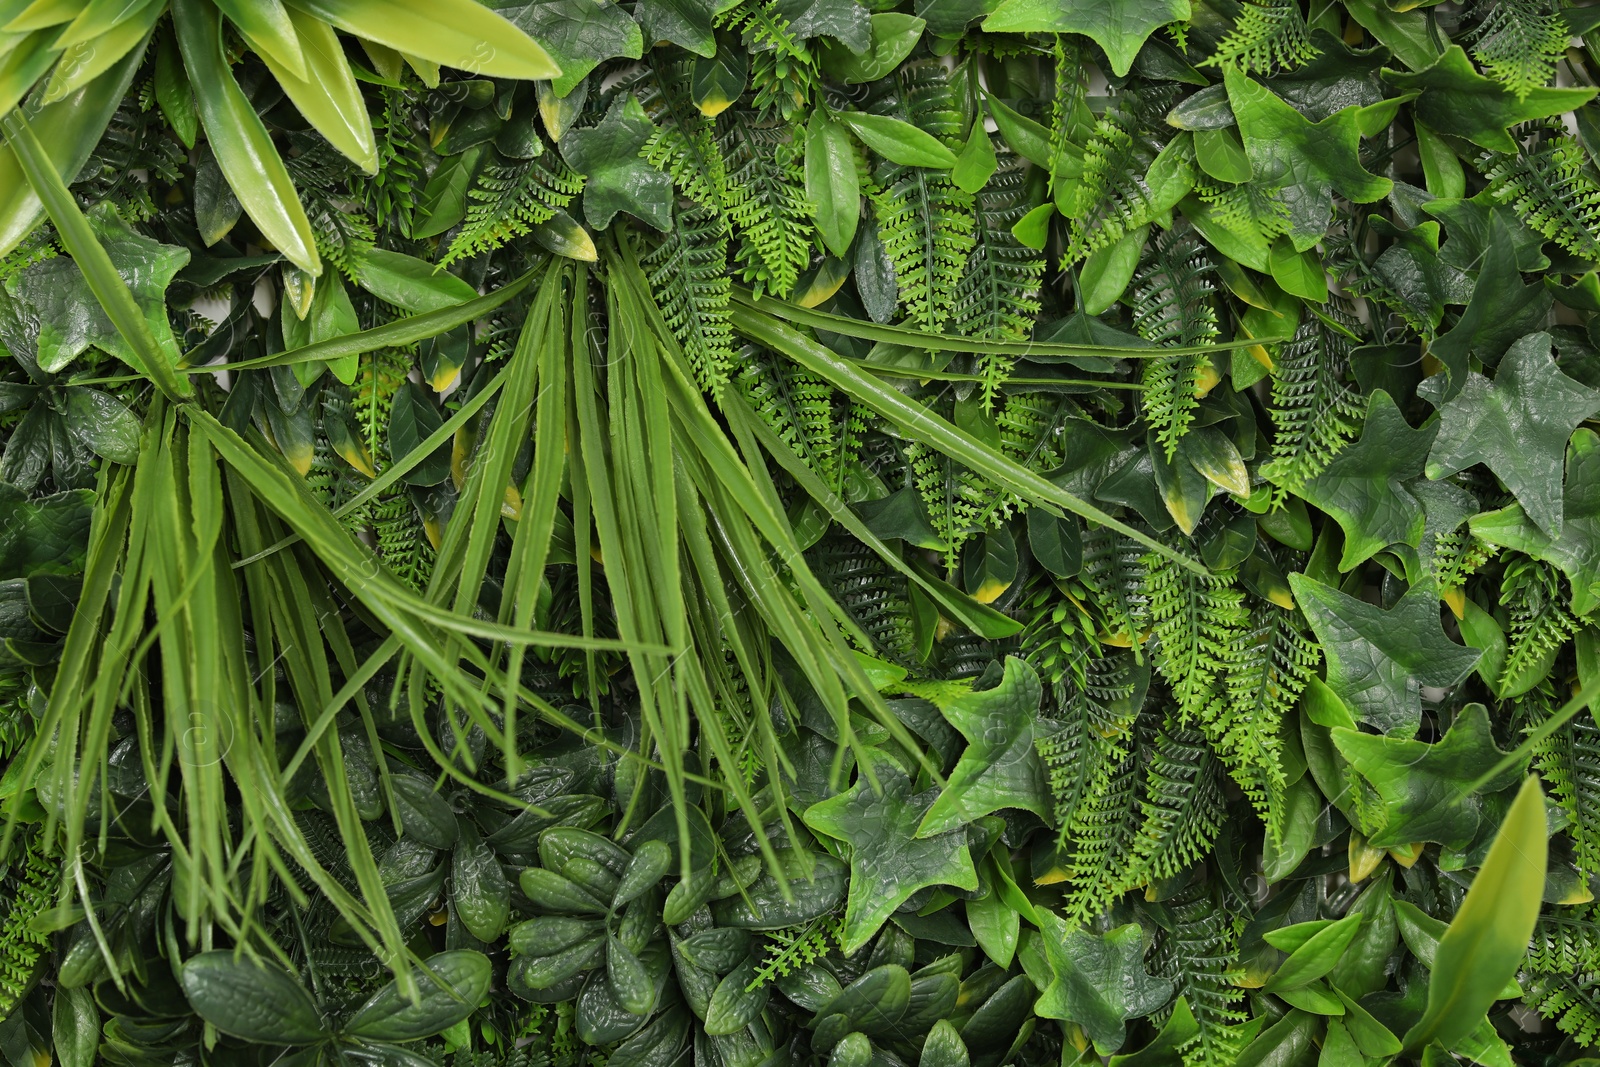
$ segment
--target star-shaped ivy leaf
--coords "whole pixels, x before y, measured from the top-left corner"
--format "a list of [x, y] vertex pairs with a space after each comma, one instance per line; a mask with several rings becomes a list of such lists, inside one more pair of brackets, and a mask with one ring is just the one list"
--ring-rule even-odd
[[604, 60], [615, 57], [640, 58], [643, 53], [643, 37], [638, 23], [611, 0], [533, 0], [533, 2], [499, 6], [499, 13], [541, 44], [560, 67], [562, 73], [551, 82], [556, 95], [564, 97]]
[[1413, 585], [1389, 611], [1355, 598], [1296, 572], [1289, 577], [1292, 591], [1323, 648], [1327, 662], [1327, 685], [1350, 706], [1356, 717], [1386, 733], [1413, 737], [1421, 721], [1420, 687], [1424, 685], [1442, 687], [1462, 681], [1479, 660], [1482, 650], [1455, 645], [1442, 630], [1438, 592], [1431, 584]]
[[1372, 392], [1364, 425], [1359, 439], [1339, 453], [1320, 474], [1306, 482], [1296, 494], [1336, 519], [1346, 536], [1340, 568], [1347, 571], [1392, 544], [1418, 545], [1426, 518], [1422, 503], [1404, 484], [1422, 474], [1437, 428], [1433, 425], [1413, 430], [1385, 390]]
[[839, 41], [852, 52], [858, 54], [865, 53], [872, 45], [872, 26], [870, 12], [859, 0], [778, 0], [777, 13], [787, 21], [790, 34], [800, 40], [821, 36], [831, 37]]
[[1484, 795], [1506, 789], [1520, 781], [1526, 769], [1526, 758], [1489, 781], [1482, 790], [1473, 792], [1470, 785], [1496, 765], [1505, 754], [1493, 744], [1486, 708], [1477, 703], [1464, 707], [1442, 739], [1433, 745], [1417, 740], [1366, 734], [1340, 727], [1331, 730], [1332, 739], [1342, 755], [1379, 792], [1385, 819], [1383, 828], [1369, 838], [1370, 847], [1385, 848], [1412, 842], [1437, 842], [1454, 849], [1463, 848], [1475, 838], [1481, 820]]
[[1467, 381], [1469, 356], [1476, 355], [1488, 366], [1497, 363], [1514, 340], [1543, 325], [1554, 298], [1540, 280], [1524, 285], [1518, 265], [1515, 239], [1511, 228], [1497, 215], [1489, 220], [1490, 239], [1470, 300], [1454, 328], [1436, 338], [1428, 351], [1446, 367], [1447, 377], [1435, 387], [1439, 395], [1430, 395], [1430, 382], [1420, 392], [1433, 402], [1454, 397]]
[[1042, 907], [1037, 909], [1043, 936], [1041, 940], [1053, 978], [1034, 1005], [1037, 1016], [1076, 1022], [1086, 1031], [1100, 1055], [1109, 1055], [1119, 1050], [1126, 1036], [1125, 1020], [1150, 1014], [1165, 1005], [1173, 993], [1173, 982], [1150, 975], [1144, 967], [1143, 930], [1132, 922], [1099, 935], [1072, 928], [1059, 916]]
[[1493, 382], [1478, 373], [1470, 374], [1458, 396], [1441, 408], [1439, 433], [1433, 445], [1426, 468], [1428, 478], [1438, 480], [1481, 462], [1490, 468], [1514, 494], [1528, 516], [1552, 539], [1560, 536], [1563, 524], [1562, 465], [1566, 444], [1574, 429], [1586, 418], [1600, 410], [1600, 392], [1585, 387], [1560, 371], [1552, 358], [1550, 335], [1536, 332], [1514, 343], [1501, 363]]
[[715, 56], [716, 44], [713, 31], [713, 18], [737, 5], [738, 0], [640, 0], [636, 8], [636, 14], [652, 44], [664, 41], [669, 41], [705, 58]]
[[1006, 0], [983, 22], [982, 29], [987, 32], [1048, 33], [1078, 33], [1092, 38], [1105, 52], [1117, 77], [1125, 77], [1147, 38], [1158, 28], [1171, 22], [1188, 19], [1191, 14], [1190, 0], [1075, 0], [1071, 4], [1057, 0]]
[[1035, 670], [1019, 657], [1007, 657], [1002, 681], [994, 688], [971, 692], [942, 708], [944, 716], [969, 742], [944, 788], [923, 819], [917, 834], [923, 837], [948, 832], [1002, 808], [1021, 808], [1048, 820], [1053, 808], [1044, 765], [1033, 742], [1045, 731], [1038, 714], [1043, 689]]
[[1224, 74], [1227, 91], [1257, 186], [1274, 191], [1286, 210], [1290, 236], [1297, 251], [1306, 251], [1324, 237], [1332, 210], [1334, 191], [1359, 204], [1375, 201], [1390, 193], [1393, 182], [1367, 172], [1359, 163], [1357, 152], [1361, 135], [1357, 106], [1345, 108], [1315, 124], [1270, 90], [1231, 66]]
[[914, 795], [912, 783], [893, 761], [883, 757], [872, 765], [882, 792], [875, 792], [864, 773], [850, 790], [809, 807], [802, 818], [811, 829], [849, 844], [851, 878], [840, 944], [846, 956], [853, 953], [873, 937], [892, 913], [918, 889], [936, 884], [971, 890], [979, 885], [964, 828], [927, 838], [916, 837], [919, 825], [939, 794], [936, 788]]
[[[6, 284], [8, 310], [3, 340], [20, 358], [33, 360], [42, 372], [60, 373], [89, 347], [96, 347], [143, 371], [138, 357], [101, 308], [77, 264], [63, 256], [30, 266]], [[100, 203], [88, 212], [89, 223], [119, 275], [127, 284], [154, 337], [172, 365], [179, 361], [179, 351], [167, 314], [166, 290], [174, 277], [191, 259], [187, 248], [162, 243], [142, 235], [117, 216], [110, 203]]]
[[571, 130], [559, 143], [564, 160], [587, 179], [584, 190], [584, 215], [590, 226], [598, 230], [609, 225], [618, 211], [627, 211], [664, 232], [671, 228], [671, 182], [668, 176], [643, 160], [639, 154], [655, 128], [635, 96], [628, 94], [615, 100], [603, 120], [596, 126]]
[[1573, 589], [1572, 608], [1575, 615], [1586, 615], [1600, 608], [1600, 436], [1587, 429], [1578, 429], [1567, 446], [1564, 497], [1564, 517], [1560, 535], [1553, 539], [1532, 522], [1519, 503], [1472, 517], [1469, 524], [1472, 534], [1490, 543], [1510, 548], [1555, 565], [1567, 576]]
[[1415, 117], [1436, 132], [1462, 137], [1495, 152], [1516, 152], [1517, 145], [1507, 128], [1532, 120], [1571, 111], [1585, 104], [1597, 91], [1593, 88], [1535, 88], [1521, 100], [1499, 82], [1478, 73], [1460, 45], [1454, 45], [1428, 67], [1415, 73], [1385, 70], [1382, 78], [1401, 90], [1420, 90], [1422, 95], [1411, 104]]

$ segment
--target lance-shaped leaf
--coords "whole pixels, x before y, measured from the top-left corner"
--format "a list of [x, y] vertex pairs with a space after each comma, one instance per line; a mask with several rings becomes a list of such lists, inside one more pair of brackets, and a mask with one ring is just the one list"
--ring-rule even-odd
[[551, 79], [563, 73], [547, 52], [520, 28], [477, 0], [389, 0], [379, 5], [366, 0], [288, 0], [292, 4], [345, 31], [429, 63], [452, 67], [482, 76], [524, 79]]
[[571, 130], [559, 144], [567, 164], [587, 178], [584, 194], [584, 217], [597, 231], [609, 225], [618, 211], [628, 211], [663, 232], [671, 228], [671, 178], [640, 158], [640, 152], [654, 131], [654, 126], [633, 94], [627, 94], [614, 101], [604, 119], [596, 126]]
[[1481, 374], [1469, 374], [1458, 396], [1440, 410], [1440, 431], [1432, 447], [1425, 473], [1431, 479], [1441, 479], [1480, 462], [1489, 467], [1514, 494], [1529, 518], [1551, 538], [1559, 537], [1563, 529], [1562, 460], [1570, 434], [1585, 419], [1600, 409], [1600, 392], [1587, 388], [1560, 371], [1551, 356], [1551, 336], [1537, 332], [1515, 343], [1503, 359], [1492, 382]]
[[1572, 587], [1572, 609], [1575, 615], [1588, 615], [1600, 606], [1600, 436], [1587, 429], [1579, 429], [1568, 444], [1563, 499], [1563, 521], [1559, 537], [1551, 538], [1533, 522], [1519, 504], [1473, 516], [1468, 523], [1473, 534], [1487, 542], [1510, 548], [1556, 565], [1567, 576]]
[[1544, 800], [1536, 777], [1527, 778], [1509, 810], [1466, 897], [1438, 945], [1430, 977], [1426, 1012], [1405, 1037], [1405, 1048], [1414, 1050], [1434, 1040], [1451, 1049], [1486, 1022], [1484, 1016], [1522, 964], [1530, 937], [1537, 923], [1544, 890], [1548, 844], [1548, 833]]
[[942, 714], [969, 742], [946, 785], [921, 822], [918, 836], [927, 837], [952, 830], [1002, 808], [1019, 808], [1049, 820], [1053, 806], [1044, 765], [1034, 741], [1048, 731], [1038, 715], [1043, 690], [1036, 671], [1021, 658], [1007, 657], [1002, 681], [995, 688], [970, 692], [942, 707]]
[[1382, 78], [1401, 90], [1420, 90], [1422, 95], [1411, 104], [1414, 115], [1433, 131], [1465, 138], [1493, 152], [1516, 152], [1517, 146], [1508, 129], [1521, 123], [1574, 110], [1595, 96], [1595, 88], [1536, 88], [1521, 99], [1497, 81], [1479, 74], [1460, 45], [1452, 46], [1430, 66], [1414, 73], [1385, 70]]
[[1423, 583], [1412, 587], [1389, 611], [1357, 599], [1298, 573], [1289, 576], [1293, 593], [1321, 643], [1327, 661], [1327, 685], [1347, 703], [1358, 718], [1387, 733], [1408, 737], [1416, 732], [1421, 720], [1420, 686], [1451, 686], [1466, 676], [1480, 658], [1480, 650], [1456, 645], [1443, 633], [1437, 591]]
[[1405, 485], [1422, 474], [1437, 429], [1436, 424], [1413, 430], [1387, 392], [1378, 389], [1369, 398], [1367, 415], [1360, 438], [1337, 455], [1320, 474], [1306, 483], [1296, 494], [1334, 518], [1346, 534], [1340, 565], [1347, 571], [1392, 544], [1418, 545], [1425, 526], [1425, 506]]
[[985, 32], [1044, 33], [1079, 33], [1089, 37], [1103, 48], [1117, 77], [1125, 76], [1146, 40], [1156, 29], [1171, 22], [1189, 19], [1191, 12], [1189, 0], [1092, 0], [1063, 3], [1058, 0], [1006, 0], [982, 23]]
[[1463, 848], [1475, 838], [1483, 812], [1483, 796], [1516, 784], [1526, 768], [1526, 757], [1494, 778], [1479, 791], [1472, 788], [1475, 781], [1498, 764], [1505, 754], [1495, 746], [1491, 736], [1487, 711], [1480, 703], [1465, 706], [1442, 739], [1432, 744], [1409, 738], [1366, 734], [1338, 726], [1330, 732], [1339, 751], [1377, 791], [1382, 803], [1384, 826], [1368, 838], [1370, 847], [1387, 848], [1419, 841], [1437, 842], [1452, 848]]
[[1347, 107], [1314, 124], [1264, 86], [1231, 67], [1224, 73], [1228, 94], [1258, 186], [1275, 191], [1286, 211], [1290, 236], [1297, 251], [1309, 249], [1324, 237], [1331, 212], [1334, 191], [1359, 204], [1378, 200], [1390, 191], [1393, 182], [1367, 172], [1357, 159], [1361, 132], [1359, 107]]
[[1147, 1015], [1164, 1005], [1173, 993], [1172, 982], [1151, 976], [1144, 967], [1143, 928], [1132, 922], [1099, 935], [1072, 928], [1054, 912], [1041, 908], [1039, 914], [1044, 949], [1053, 978], [1035, 1003], [1034, 1012], [1042, 1017], [1073, 1021], [1082, 1026], [1102, 1056], [1117, 1051], [1126, 1037], [1126, 1020]]
[[936, 788], [914, 795], [911, 782], [895, 763], [885, 758], [876, 762], [874, 768], [881, 792], [876, 792], [863, 774], [849, 791], [810, 806], [804, 814], [804, 822], [813, 829], [850, 845], [850, 884], [841, 940], [842, 950], [849, 956], [873, 937], [897, 907], [921, 887], [939, 885], [974, 890], [978, 884], [964, 828], [923, 839], [916, 836], [921, 822], [938, 795]]

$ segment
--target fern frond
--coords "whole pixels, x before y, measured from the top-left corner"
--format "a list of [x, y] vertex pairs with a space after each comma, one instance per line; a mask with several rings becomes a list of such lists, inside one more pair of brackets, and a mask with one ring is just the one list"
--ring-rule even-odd
[[734, 383], [759, 418], [790, 446], [812, 470], [830, 484], [834, 484], [838, 461], [837, 439], [834, 433], [832, 395], [828, 384], [763, 348], [747, 344], [741, 348], [736, 361], [738, 375]]
[[1236, 65], [1245, 71], [1265, 74], [1295, 69], [1321, 53], [1311, 42], [1300, 0], [1246, 0], [1232, 29], [1202, 66]]
[[1200, 577], [1165, 556], [1152, 553], [1143, 560], [1147, 569], [1145, 587], [1154, 633], [1159, 643], [1153, 658], [1156, 667], [1171, 687], [1180, 723], [1204, 717], [1212, 701], [1222, 696], [1221, 677], [1235, 657], [1235, 646], [1245, 639], [1249, 617], [1243, 601], [1243, 592], [1234, 586], [1231, 572]]
[[714, 122], [701, 113], [688, 91], [691, 81], [691, 63], [658, 59], [659, 50], [652, 50], [650, 76], [640, 79], [635, 93], [656, 128], [641, 153], [649, 163], [667, 173], [680, 193], [704, 208], [718, 211], [727, 197], [727, 166], [717, 141]]
[[821, 959], [838, 946], [842, 920], [836, 916], [825, 915], [806, 923], [765, 932], [764, 959], [746, 991], [754, 991], [780, 977], [786, 976], [798, 968]]
[[1516, 153], [1485, 153], [1478, 165], [1489, 183], [1486, 192], [1496, 203], [1509, 204], [1524, 223], [1546, 238], [1588, 261], [1600, 260], [1600, 184], [1588, 168], [1585, 152], [1575, 137], [1568, 135], [1559, 119], [1516, 129], [1522, 143]]
[[427, 181], [420, 162], [424, 159], [423, 139], [414, 124], [413, 115], [417, 106], [414, 94], [411, 90], [382, 85], [378, 90], [383, 106], [371, 115], [379, 160], [377, 171], [371, 176], [358, 174], [352, 180], [352, 189], [361, 199], [369, 214], [379, 226], [385, 225], [392, 216], [401, 232], [410, 235], [416, 203]]
[[1141, 791], [1149, 745], [1148, 730], [1136, 724], [1127, 757], [1111, 768], [1100, 787], [1085, 793], [1061, 837], [1071, 846], [1066, 866], [1066, 893], [1061, 907], [1065, 918], [1073, 925], [1085, 925], [1123, 894], [1123, 877], [1142, 827]]
[[1155, 881], [1172, 878], [1207, 855], [1224, 821], [1226, 807], [1219, 761], [1198, 729], [1169, 721], [1158, 733], [1150, 751], [1141, 804], [1142, 825], [1133, 846], [1129, 866], [1121, 877], [1123, 890], [1131, 890]]
[[805, 195], [801, 147], [793, 129], [786, 125], [756, 120], [749, 113], [730, 110], [717, 119], [717, 140], [727, 164], [726, 193], [722, 207], [740, 234], [737, 258], [742, 277], [757, 288], [782, 296], [788, 294], [811, 260], [813, 210]]
[[38, 972], [41, 958], [48, 948], [49, 938], [31, 929], [30, 922], [54, 905], [54, 894], [58, 881], [57, 865], [43, 853], [43, 834], [35, 833], [27, 838], [20, 857], [12, 863], [10, 870], [0, 882], [3, 917], [0, 921], [0, 1019], [8, 1017], [28, 993]]
[[1280, 833], [1281, 799], [1284, 782], [1280, 727], [1285, 715], [1291, 713], [1321, 658], [1320, 647], [1296, 626], [1294, 613], [1263, 604], [1252, 610], [1249, 628], [1240, 632], [1229, 650], [1225, 679], [1225, 698], [1210, 705], [1202, 715], [1202, 729], [1237, 782], [1275, 836]]
[[542, 149], [539, 155], [531, 159], [508, 160], [498, 157], [484, 166], [466, 195], [470, 201], [465, 220], [440, 264], [447, 267], [458, 260], [492, 251], [519, 237], [524, 236], [565, 208], [583, 188], [585, 178], [569, 169], [557, 155]]
[[825, 585], [835, 600], [872, 640], [874, 647], [865, 650], [905, 666], [917, 663], [917, 645], [912, 626], [906, 579], [890, 569], [874, 551], [854, 538], [847, 536], [825, 536], [805, 554], [812, 570]]
[[1103, 640], [1113, 644], [1137, 648], [1143, 645], [1149, 625], [1149, 615], [1146, 593], [1144, 550], [1137, 542], [1099, 526], [1091, 526], [1084, 539], [1082, 566], [1080, 576], [1103, 629]]
[[1548, 0], [1495, 0], [1488, 14], [1474, 31], [1473, 54], [1488, 75], [1500, 82], [1521, 101], [1533, 91], [1548, 84], [1554, 75], [1556, 66], [1566, 52], [1570, 36], [1564, 21]]
[[[882, 161], [875, 170], [872, 198], [879, 235], [895, 271], [901, 307], [913, 326], [939, 332], [954, 312], [974, 242], [973, 197], [959, 189], [941, 172]], [[942, 66], [932, 60], [905, 64], [895, 75], [877, 83], [878, 94], [870, 110], [911, 123], [953, 145], [960, 132], [960, 115]]]
[[1098, 120], [1083, 152], [1082, 177], [1074, 191], [1067, 252], [1062, 259], [1064, 268], [1121, 239], [1126, 234], [1155, 221], [1157, 213], [1144, 177], [1163, 144], [1156, 137], [1177, 95], [1173, 87], [1165, 85], [1115, 93], [1103, 117]]
[[1364, 415], [1363, 398], [1343, 380], [1352, 346], [1349, 339], [1314, 316], [1305, 318], [1290, 341], [1279, 346], [1273, 362], [1270, 411], [1275, 431], [1271, 458], [1261, 468], [1263, 475], [1290, 493], [1296, 491], [1321, 472], [1360, 430]]
[[434, 551], [422, 519], [408, 493], [402, 489], [393, 489], [380, 497], [372, 515], [371, 523], [376, 540], [377, 553], [387, 568], [407, 586], [419, 593], [425, 589], [432, 575]]
[[369, 454], [379, 463], [387, 456], [387, 430], [393, 398], [408, 376], [412, 363], [410, 354], [401, 349], [385, 348], [361, 355], [357, 377], [352, 387], [351, 410]]
[[697, 207], [676, 213], [674, 228], [644, 260], [650, 283], [667, 325], [684, 349], [701, 389], [720, 404], [734, 366], [730, 317], [731, 281], [728, 270], [728, 227], [725, 219], [710, 209]]
[[1209, 884], [1198, 880], [1165, 902], [1173, 926], [1161, 929], [1152, 953], [1152, 972], [1175, 982], [1177, 994], [1185, 997], [1198, 1025], [1198, 1033], [1182, 1050], [1185, 1067], [1229, 1067], [1237, 1058], [1241, 1044], [1235, 1027], [1247, 1017], [1235, 1006], [1245, 994], [1234, 982], [1237, 965], [1238, 931]]
[[[974, 199], [975, 223], [973, 245], [956, 293], [952, 314], [954, 331], [967, 336], [1008, 340], [1025, 339], [1031, 334], [1039, 308], [1038, 294], [1045, 263], [1038, 252], [1019, 243], [1010, 230], [1029, 209], [1025, 172], [1019, 161], [1008, 153], [1002, 156], [998, 169]], [[992, 407], [999, 387], [1009, 373], [1012, 359], [984, 353], [979, 360], [979, 372], [985, 377], [982, 386], [986, 406]]]
[[[1219, 332], [1213, 300], [1214, 288], [1209, 278], [1214, 266], [1203, 244], [1193, 232], [1185, 228], [1164, 232], [1153, 242], [1147, 261], [1133, 279], [1135, 328], [1144, 339], [1158, 345], [1188, 347], [1214, 342]], [[1204, 364], [1203, 356], [1189, 355], [1149, 359], [1145, 363], [1143, 402], [1146, 418], [1171, 458], [1181, 437], [1187, 432], [1199, 403], [1198, 388]]]
[[906, 453], [913, 481], [928, 513], [933, 530], [945, 545], [947, 565], [953, 571], [961, 548], [967, 540], [984, 530], [984, 517], [999, 507], [1007, 515], [1010, 508], [998, 503], [993, 488], [981, 477], [944, 454], [919, 442], [912, 442], [907, 445]]
[[1563, 595], [1559, 573], [1548, 563], [1519, 557], [1508, 564], [1502, 577], [1500, 601], [1509, 608], [1511, 623], [1506, 657], [1499, 680], [1500, 687], [1507, 687], [1530, 673], [1543, 674], [1565, 643], [1583, 627], [1570, 611], [1568, 597]]
[[1483, 541], [1463, 528], [1452, 532], [1437, 534], [1432, 570], [1444, 595], [1461, 589], [1469, 578], [1498, 553], [1500, 547]]

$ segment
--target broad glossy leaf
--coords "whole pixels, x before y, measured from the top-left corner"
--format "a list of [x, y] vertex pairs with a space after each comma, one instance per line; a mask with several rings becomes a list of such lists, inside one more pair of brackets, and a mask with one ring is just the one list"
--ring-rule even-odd
[[1092, 2], [1064, 4], [1053, 0], [1005, 0], [983, 22], [985, 32], [1042, 33], [1079, 33], [1089, 36], [1104, 49], [1116, 77], [1126, 76], [1146, 39], [1158, 28], [1170, 22], [1185, 20], [1191, 16], [1189, 0], [1096, 0]]
[[1479, 650], [1454, 644], [1443, 632], [1436, 588], [1423, 583], [1413, 587], [1389, 610], [1354, 598], [1297, 572], [1289, 577], [1294, 596], [1320, 640], [1327, 663], [1327, 685], [1348, 704], [1359, 719], [1396, 736], [1395, 741], [1414, 735], [1421, 720], [1420, 686], [1451, 686], [1465, 678], [1480, 657]]
[[1488, 466], [1515, 495], [1525, 514], [1550, 538], [1560, 538], [1563, 526], [1562, 462], [1569, 437], [1577, 425], [1600, 409], [1600, 393], [1581, 385], [1560, 371], [1551, 356], [1551, 336], [1537, 332], [1515, 343], [1500, 363], [1493, 382], [1477, 373], [1469, 374], [1458, 395], [1440, 410], [1440, 431], [1432, 447], [1426, 472], [1431, 479], [1441, 479], [1480, 462]]
[[837, 256], [845, 256], [853, 242], [861, 215], [860, 183], [855, 154], [847, 131], [820, 110], [813, 114], [806, 127], [804, 172], [807, 197], [816, 209], [816, 226], [829, 250]]
[[386, 302], [416, 314], [438, 311], [457, 306], [478, 298], [479, 294], [471, 285], [452, 274], [416, 257], [378, 248], [363, 250], [354, 260], [356, 283]]
[[1042, 942], [1054, 980], [1044, 989], [1033, 1010], [1042, 1017], [1072, 1020], [1082, 1026], [1102, 1056], [1118, 1050], [1125, 1040], [1127, 1020], [1147, 1015], [1166, 1003], [1173, 991], [1172, 982], [1151, 976], [1145, 969], [1142, 927], [1129, 923], [1099, 935], [1070, 927], [1055, 913], [1041, 909]]
[[377, 992], [352, 1016], [341, 1030], [345, 1035], [361, 1039], [388, 1041], [410, 1041], [438, 1034], [472, 1013], [489, 990], [493, 972], [489, 959], [481, 953], [469, 950], [451, 950], [433, 955], [424, 961], [423, 968], [428, 972], [415, 975], [419, 1001], [412, 1003], [400, 990], [398, 981], [392, 981]]
[[951, 831], [1003, 808], [1018, 808], [1049, 820], [1053, 806], [1045, 768], [1034, 743], [1052, 732], [1038, 715], [1043, 692], [1037, 673], [1025, 660], [1013, 656], [1006, 658], [1003, 679], [995, 688], [973, 691], [941, 707], [941, 713], [969, 742], [945, 786], [921, 820], [916, 834], [925, 838]]
[[140, 429], [139, 420], [121, 401], [111, 394], [98, 389], [70, 387], [65, 390], [66, 401], [64, 420], [66, 432], [95, 453], [115, 463], [131, 464], [138, 458]]
[[42, 575], [66, 575], [79, 573], [83, 567], [88, 538], [94, 494], [88, 490], [75, 490], [32, 499], [12, 485], [0, 481], [0, 513], [7, 517], [0, 525], [0, 581]]
[[[639, 24], [612, 0], [534, 0], [530, 3], [498, 3], [500, 13], [545, 47], [562, 72], [551, 80], [557, 96], [566, 96], [602, 61], [613, 57], [640, 58], [644, 44]], [[485, 69], [481, 73], [494, 73]]]
[[524, 79], [549, 79], [559, 76], [561, 70], [544, 49], [516, 25], [476, 0], [388, 0], [380, 5], [364, 0], [287, 0], [293, 5], [338, 28], [408, 55], [482, 76]]
[[916, 837], [924, 817], [936, 801], [937, 789], [914, 794], [911, 782], [892, 761], [882, 760], [874, 767], [882, 793], [878, 794], [863, 776], [849, 791], [811, 806], [804, 814], [804, 822], [813, 829], [850, 845], [850, 885], [841, 940], [842, 949], [848, 954], [867, 943], [897, 907], [923, 886], [944, 885], [976, 890], [978, 883], [963, 828], [925, 838]]
[[560, 141], [560, 150], [567, 163], [587, 179], [584, 192], [584, 217], [591, 227], [600, 230], [610, 225], [618, 211], [628, 211], [664, 233], [673, 226], [670, 209], [671, 182], [667, 175], [648, 164], [638, 155], [656, 128], [632, 93], [616, 98], [603, 120], [595, 126], [573, 129]]
[[1545, 874], [1548, 832], [1543, 794], [1535, 777], [1526, 778], [1465, 898], [1440, 942], [1430, 975], [1427, 1011], [1404, 1039], [1406, 1048], [1414, 1050], [1434, 1040], [1450, 1048], [1471, 1034], [1521, 964], [1540, 911]]
[[201, 953], [185, 962], [180, 976], [183, 991], [194, 1011], [219, 1030], [246, 1040], [271, 1045], [308, 1044], [322, 1040], [328, 1032], [310, 995], [295, 977], [277, 966], [234, 955], [230, 950]]
[[1481, 791], [1471, 788], [1478, 778], [1495, 767], [1505, 754], [1492, 741], [1487, 712], [1482, 704], [1469, 704], [1461, 711], [1442, 739], [1433, 744], [1397, 736], [1378, 736], [1335, 727], [1330, 733], [1339, 751], [1376, 790], [1381, 800], [1384, 825], [1368, 837], [1372, 847], [1387, 848], [1412, 842], [1435, 841], [1452, 848], [1463, 848], [1475, 838], [1484, 809], [1484, 794], [1504, 789], [1520, 778], [1525, 760], [1496, 776]]
[[839, 111], [834, 114], [840, 123], [847, 127], [869, 148], [894, 164], [949, 170], [956, 165], [957, 157], [934, 136], [911, 124], [888, 116], [856, 111]]
[[825, 45], [821, 55], [821, 66], [831, 76], [851, 85], [876, 81], [889, 75], [905, 60], [922, 36], [925, 20], [905, 13], [889, 11], [870, 15], [871, 38], [870, 47], [863, 52], [845, 46]]
[[1301, 944], [1293, 949], [1264, 988], [1264, 992], [1275, 992], [1303, 987], [1323, 977], [1337, 964], [1362, 924], [1362, 915], [1357, 913], [1345, 917], [1313, 933]]

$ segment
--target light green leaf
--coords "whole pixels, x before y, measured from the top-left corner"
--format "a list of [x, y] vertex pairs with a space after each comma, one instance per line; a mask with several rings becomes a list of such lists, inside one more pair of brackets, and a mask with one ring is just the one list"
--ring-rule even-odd
[[1189, 19], [1191, 11], [1188, 0], [1093, 0], [1081, 3], [1062, 3], [1057, 0], [1005, 0], [983, 23], [984, 32], [1043, 33], [1079, 33], [1090, 37], [1103, 48], [1117, 77], [1126, 76], [1145, 41], [1156, 29], [1171, 22]]
[[1034, 1006], [1035, 1013], [1046, 1018], [1070, 1020], [1082, 1026], [1103, 1056], [1120, 1048], [1126, 1036], [1126, 1020], [1150, 1014], [1166, 1003], [1173, 991], [1172, 982], [1149, 975], [1144, 966], [1144, 934], [1139, 924], [1126, 924], [1099, 935], [1073, 928], [1052, 911], [1040, 909], [1042, 943], [1053, 978]]
[[887, 116], [855, 111], [834, 112], [836, 119], [849, 128], [869, 148], [894, 164], [949, 170], [957, 164], [956, 156], [936, 138], [912, 124]]

